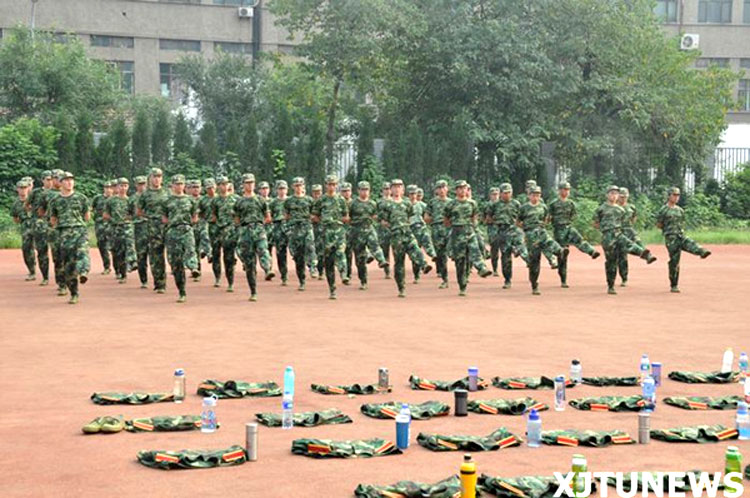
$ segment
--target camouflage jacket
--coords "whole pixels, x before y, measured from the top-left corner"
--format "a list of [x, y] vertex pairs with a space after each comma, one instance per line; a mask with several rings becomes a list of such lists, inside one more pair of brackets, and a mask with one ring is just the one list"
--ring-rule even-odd
[[273, 397], [282, 395], [282, 390], [275, 382], [257, 383], [251, 383], [240, 381], [229, 380], [225, 382], [213, 380], [204, 380], [198, 387], [197, 394], [204, 396], [209, 396], [214, 395], [219, 398], [263, 397]]
[[521, 438], [511, 433], [505, 427], [501, 427], [485, 437], [483, 436], [447, 435], [423, 433], [420, 432], [417, 437], [418, 444], [432, 451], [467, 451], [471, 452], [484, 451], [494, 451], [520, 445], [523, 441]]
[[[440, 416], [447, 416], [450, 412], [450, 408], [447, 404], [436, 401], [429, 401], [419, 404], [408, 404], [411, 414], [412, 419], [417, 420], [424, 420]], [[373, 418], [384, 419], [395, 419], [399, 412], [403, 403], [401, 402], [388, 402], [384, 403], [379, 403], [363, 404], [360, 411], [365, 415]]]
[[[415, 390], [428, 390], [449, 391], [453, 391], [457, 389], [469, 390], [469, 376], [465, 377], [452, 382], [446, 381], [432, 380], [424, 379], [412, 374], [409, 379], [410, 387]], [[483, 390], [489, 388], [489, 382], [481, 378], [477, 378], [477, 390]]]
[[[325, 425], [352, 423], [352, 419], [337, 409], [329, 409], [329, 410], [310, 412], [299, 412], [293, 414], [293, 426], [311, 427]], [[263, 413], [256, 413], [256, 419], [262, 424], [271, 427], [280, 427], [282, 424], [282, 416], [274, 412], [265, 412]]]
[[175, 451], [163, 450], [139, 451], [137, 455], [138, 462], [146, 466], [166, 470], [182, 468], [183, 469], [220, 467], [244, 464], [247, 460], [246, 452], [242, 447], [235, 445], [228, 448], [219, 450], [185, 450]]
[[162, 402], [169, 402], [174, 401], [173, 393], [152, 393], [134, 392], [130, 393], [126, 392], [96, 392], [91, 395], [91, 399], [93, 403], [103, 405], [123, 404], [132, 405], [148, 404]]
[[366, 458], [400, 454], [403, 452], [391, 441], [378, 438], [364, 440], [338, 441], [319, 439], [297, 439], [292, 442], [292, 453], [317, 458]]
[[467, 405], [467, 410], [477, 413], [497, 415], [497, 414], [512, 415], [521, 415], [532, 409], [539, 411], [549, 410], [549, 406], [543, 403], [539, 402], [532, 398], [520, 398], [516, 399], [498, 399], [476, 400], [470, 400]]

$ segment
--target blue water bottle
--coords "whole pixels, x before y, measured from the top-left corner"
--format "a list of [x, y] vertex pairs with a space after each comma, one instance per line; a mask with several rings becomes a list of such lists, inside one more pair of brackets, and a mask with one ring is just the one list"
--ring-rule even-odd
[[534, 409], [532, 409], [529, 414], [527, 422], [527, 442], [528, 446], [533, 448], [540, 447], [541, 443], [541, 420], [538, 412]]
[[402, 450], [407, 449], [409, 445], [411, 416], [408, 404], [403, 403], [400, 411], [396, 418], [396, 446]]
[[284, 375], [283, 396], [289, 398], [293, 399], [294, 395], [295, 387], [295, 374], [292, 366], [287, 366], [285, 370]]
[[656, 400], [656, 396], [655, 391], [656, 391], [655, 382], [653, 377], [649, 376], [645, 378], [642, 384], [642, 395], [645, 401], [646, 405], [644, 406], [644, 410], [649, 412], [654, 411], [655, 407]]
[[213, 396], [203, 398], [201, 417], [201, 433], [211, 433], [215, 432], [217, 425], [216, 411], [217, 398]]

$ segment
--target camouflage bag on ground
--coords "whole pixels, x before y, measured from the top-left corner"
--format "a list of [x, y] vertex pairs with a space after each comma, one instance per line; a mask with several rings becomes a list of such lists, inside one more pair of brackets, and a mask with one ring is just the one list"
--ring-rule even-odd
[[638, 378], [634, 376], [630, 377], [608, 377], [605, 376], [601, 377], [582, 377], [582, 384], [601, 387], [616, 386], [638, 386]]
[[728, 372], [722, 373], [717, 371], [711, 372], [679, 371], [673, 371], [668, 374], [669, 379], [680, 382], [691, 383], [711, 383], [722, 384], [736, 382], [739, 380], [740, 372]]
[[549, 406], [543, 403], [540, 403], [531, 398], [519, 398], [517, 399], [503, 399], [473, 400], [469, 401], [467, 405], [468, 410], [477, 413], [490, 414], [521, 415], [528, 410], [534, 409], [538, 411], [548, 410]]
[[574, 399], [569, 402], [570, 405], [579, 410], [602, 411], [611, 411], [615, 412], [630, 411], [640, 411], [646, 403], [642, 396], [637, 395], [631, 396], [608, 396], [585, 398]]
[[317, 458], [366, 458], [383, 456], [401, 454], [401, 450], [397, 448], [394, 442], [378, 438], [363, 440], [339, 441], [316, 439], [297, 439], [292, 442], [291, 453]]
[[614, 444], [634, 444], [636, 441], [629, 435], [622, 431], [600, 431], [586, 430], [582, 431], [574, 430], [555, 430], [541, 432], [541, 439], [544, 444], [551, 445], [557, 445], [577, 447], [577, 446], [596, 447], [605, 447]]
[[[658, 489], [668, 489], [669, 484], [667, 472], [631, 472], [629, 473], [623, 473], [621, 491], [628, 494], [632, 491], [636, 493], [641, 490], [645, 489], [644, 482], [644, 474], [651, 474], [652, 477], [648, 477], [645, 482], [651, 487], [651, 483], [655, 482]], [[694, 474], [696, 482], [700, 481], [701, 470], [691, 470], [686, 472], [682, 482], [676, 480], [674, 486], [674, 492], [680, 492], [691, 493], [692, 491], [689, 479], [688, 474]], [[611, 487], [617, 487], [617, 477], [607, 477], [606, 484]], [[719, 481], [718, 490], [726, 488], [723, 483]]]
[[[293, 426], [312, 427], [322, 425], [330, 425], [337, 424], [352, 423], [352, 419], [337, 409], [331, 409], [322, 411], [293, 413]], [[271, 427], [280, 427], [282, 424], [282, 415], [272, 412], [265, 412], [263, 413], [256, 413], [256, 417], [259, 423]]]
[[381, 388], [376, 384], [367, 384], [335, 385], [315, 384], [311, 384], [311, 388], [313, 391], [321, 394], [334, 395], [352, 394], [359, 395], [367, 395], [387, 392], [391, 392], [391, 387], [385, 388]]
[[198, 386], [197, 393], [202, 396], [209, 396], [213, 395], [220, 399], [231, 398], [254, 397], [267, 397], [282, 396], [282, 389], [275, 382], [257, 383], [251, 383], [231, 380], [224, 382], [213, 380], [205, 380]]
[[456, 475], [432, 484], [427, 484], [411, 481], [400, 481], [394, 484], [383, 486], [364, 484], [359, 484], [354, 492], [355, 496], [359, 498], [455, 498], [460, 496], [461, 487], [460, 478]]
[[247, 461], [247, 456], [245, 451], [242, 447], [235, 445], [226, 449], [220, 450], [188, 450], [172, 451], [158, 450], [137, 452], [137, 458], [140, 463], [146, 466], [165, 470], [176, 469], [183, 469], [206, 468], [230, 466], [242, 464]]
[[750, 465], [749, 465], [745, 467], [744, 475], [745, 479], [750, 480]]
[[183, 416], [159, 416], [148, 418], [138, 418], [125, 421], [125, 430], [131, 432], [169, 432], [180, 431], [199, 430], [201, 427], [201, 417], [197, 415], [185, 415]]
[[[424, 379], [412, 374], [409, 379], [411, 389], [416, 390], [426, 390], [449, 391], [453, 391], [457, 389], [469, 390], [469, 376], [465, 377], [452, 382], [446, 381], [441, 381]], [[477, 390], [483, 390], [489, 388], [489, 382], [481, 378], [478, 378], [477, 385]]]
[[666, 404], [689, 410], [709, 410], [707, 409], [723, 410], [736, 409], [739, 402], [744, 400], [743, 396], [734, 395], [736, 396], [708, 397], [697, 396], [689, 397], [668, 397], [663, 400]]
[[155, 403], [162, 402], [170, 402], [174, 400], [172, 393], [153, 393], [133, 392], [129, 393], [123, 392], [96, 392], [91, 395], [91, 399], [93, 403], [102, 405], [125, 404], [134, 405]]
[[[529, 389], [533, 390], [544, 389], [554, 389], [554, 379], [543, 376], [541, 377], [516, 377], [506, 378], [494, 377], [492, 380], [492, 384], [496, 387], [509, 390], [518, 390]], [[566, 387], [573, 387], [576, 385], [569, 380], [565, 380]]]
[[728, 428], [719, 424], [717, 425], [704, 425], [679, 427], [662, 430], [651, 430], [650, 433], [652, 438], [663, 441], [670, 442], [687, 442], [702, 443], [715, 442], [738, 438], [738, 431], [733, 428]]
[[[525, 476], [510, 478], [493, 477], [483, 474], [479, 478], [479, 484], [484, 492], [496, 496], [506, 498], [516, 498], [520, 497], [531, 498], [552, 498], [558, 490], [559, 484], [558, 480], [554, 477], [540, 476]], [[596, 483], [592, 481], [592, 493], [596, 492]]]
[[487, 436], [444, 435], [438, 434], [419, 433], [417, 437], [418, 444], [432, 451], [468, 451], [472, 452], [481, 451], [492, 451], [520, 445], [523, 441], [521, 438], [511, 433], [505, 427], [501, 427]]
[[[412, 419], [417, 420], [424, 420], [439, 416], [447, 416], [450, 412], [450, 408], [447, 404], [436, 401], [429, 401], [419, 404], [408, 404], [411, 414]], [[384, 403], [379, 403], [363, 404], [361, 407], [361, 412], [370, 417], [381, 419], [395, 419], [401, 408], [403, 402], [388, 402]]]

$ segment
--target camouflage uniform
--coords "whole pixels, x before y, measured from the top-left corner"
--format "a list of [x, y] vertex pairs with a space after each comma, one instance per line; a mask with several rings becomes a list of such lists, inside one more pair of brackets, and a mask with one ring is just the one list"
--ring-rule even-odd
[[86, 225], [85, 216], [89, 211], [89, 202], [85, 195], [75, 192], [68, 196], [57, 195], [50, 203], [50, 216], [56, 219], [55, 231], [57, 232], [60, 249], [60, 263], [63, 268], [63, 279], [71, 294], [71, 302], [75, 302], [79, 294], [78, 289], [79, 276], [82, 284], [86, 281], [90, 266], [88, 247], [88, 235]]
[[[313, 232], [315, 244], [315, 249], [317, 256], [317, 267], [311, 269], [311, 277], [314, 270], [317, 274], [319, 279], [323, 278], [324, 271], [323, 266], [323, 256], [324, 240], [322, 226], [319, 222], [313, 222]], [[318, 184], [314, 184], [312, 187], [312, 192], [318, 191], [322, 191], [322, 186]], [[313, 198], [313, 206], [317, 199]]]
[[[352, 269], [354, 262], [354, 256], [352, 234], [349, 224], [345, 224], [344, 227], [345, 252], [346, 270], [346, 278], [348, 282], [351, 279]], [[352, 185], [348, 182], [342, 182], [340, 189], [340, 194], [346, 203], [347, 211], [350, 210], [353, 200], [351, 197]], [[344, 196], [342, 192], [348, 192], [349, 198]]]
[[328, 395], [342, 395], [346, 394], [363, 395], [368, 395], [391, 392], [392, 388], [390, 386], [386, 388], [382, 388], [377, 384], [352, 384], [348, 385], [318, 384], [311, 384], [311, 390], [316, 393]]
[[[201, 259], [211, 254], [211, 248], [205, 214], [201, 214], [201, 202], [205, 197], [192, 193], [190, 198], [195, 204], [198, 217], [196, 221], [192, 225], [194, 236], [194, 244], [196, 249], [198, 270], [202, 271]], [[195, 179], [188, 182], [188, 186], [191, 186], [195, 189], [201, 188], [201, 181]], [[206, 214], [210, 215], [210, 208]]]
[[[635, 205], [626, 202], [626, 203], [622, 206], [626, 213], [622, 221], [622, 226], [623, 234], [629, 239], [639, 245], [643, 245], [634, 227], [637, 217], [637, 209]], [[618, 262], [618, 271], [622, 281], [622, 286], [626, 286], [629, 269], [627, 254], [622, 254]], [[628, 191], [626, 188], [620, 187], [620, 195], [628, 195]]]
[[[284, 214], [288, 217], [289, 235], [289, 246], [295, 265], [296, 274], [300, 285], [300, 289], [304, 289], [306, 277], [306, 266], [317, 269], [318, 263], [312, 225], [310, 218], [313, 201], [311, 197], [306, 195], [299, 197], [294, 195], [284, 200]], [[294, 179], [294, 184], [304, 184], [304, 180], [298, 177]]]
[[[150, 186], [138, 197], [137, 205], [142, 217], [146, 219], [148, 236], [148, 250], [149, 262], [154, 282], [154, 289], [158, 292], [164, 292], [166, 287], [166, 270], [164, 232], [164, 225], [162, 219], [163, 207], [169, 194], [162, 188], [155, 189]], [[153, 168], [150, 175], [162, 175], [161, 169]]]
[[398, 454], [402, 454], [401, 450], [397, 448], [394, 442], [378, 438], [364, 440], [338, 441], [319, 439], [296, 439], [292, 441], [292, 453], [315, 458], [364, 458], [377, 457]]
[[[109, 273], [111, 266], [110, 254], [112, 249], [111, 244], [111, 232], [109, 223], [103, 216], [109, 196], [102, 194], [98, 194], [93, 198], [91, 207], [93, 214], [95, 231], [95, 235], [97, 240], [97, 245], [104, 268], [104, 273]], [[105, 184], [105, 188], [109, 188], [113, 185], [108, 180]]]
[[[277, 264], [283, 286], [287, 283], [288, 267], [287, 263], [289, 243], [289, 228], [285, 218], [284, 208], [284, 204], [286, 200], [276, 197], [269, 204], [269, 208], [273, 225], [272, 230], [272, 244], [276, 249], [276, 254]], [[280, 188], [287, 188], [287, 183], [282, 180], [277, 182], [276, 186], [277, 190]]]
[[[410, 228], [420, 248], [434, 261], [437, 256], [431, 238], [430, 233], [424, 221], [424, 215], [426, 208], [426, 202], [415, 200], [412, 204], [412, 213], [409, 219]], [[415, 283], [419, 281], [420, 275], [420, 268], [412, 261], [413, 272]], [[409, 185], [408, 193], [416, 193], [418, 189], [415, 185]]]
[[430, 484], [411, 481], [399, 481], [393, 484], [384, 486], [359, 483], [354, 492], [355, 496], [359, 498], [381, 498], [385, 497], [414, 498], [454, 498], [460, 496], [461, 492], [461, 483], [458, 475], [454, 475], [449, 478]]
[[[58, 295], [62, 295], [66, 293], [66, 285], [64, 275], [64, 270], [61, 258], [61, 253], [59, 236], [59, 232], [52, 227], [50, 221], [50, 206], [52, 202], [60, 193], [59, 189], [55, 188], [45, 190], [40, 202], [40, 210], [45, 213], [46, 222], [48, 226], [48, 241], [52, 257], [55, 282], [58, 288]], [[59, 170], [55, 170], [55, 175], [58, 179], [62, 172]]]
[[[274, 275], [271, 268], [271, 259], [268, 248], [268, 243], [264, 223], [266, 217], [270, 215], [268, 204], [256, 195], [240, 197], [234, 205], [234, 215], [239, 221], [238, 245], [240, 257], [243, 263], [252, 299], [257, 295], [257, 259], [266, 274], [266, 279], [270, 280]], [[254, 182], [254, 176], [247, 173], [244, 177], [244, 182]], [[282, 252], [277, 245], [277, 256]], [[284, 247], [284, 259], [286, 256], [286, 248]]]
[[715, 425], [702, 425], [678, 427], [660, 430], [651, 430], [650, 434], [653, 439], [669, 442], [676, 442], [683, 443], [687, 442], [698, 443], [718, 442], [738, 438], [738, 431], [734, 428], [728, 428], [720, 424]]
[[[377, 229], [378, 241], [386, 261], [390, 260], [391, 245], [390, 236], [390, 230], [378, 222]], [[379, 214], [383, 210], [386, 204], [391, 199], [382, 197], [376, 202], [377, 211]], [[390, 190], [391, 186], [390, 182], [384, 182], [382, 185], [382, 190]], [[390, 265], [384, 268], [385, 277], [390, 279]], [[383, 221], [379, 219], [378, 221]]]
[[[528, 264], [529, 256], [524, 241], [524, 235], [520, 228], [516, 225], [521, 207], [520, 203], [512, 198], [507, 202], [501, 199], [489, 205], [486, 212], [486, 217], [489, 227], [494, 227], [490, 241], [492, 257], [496, 259], [499, 251], [501, 262], [502, 272], [504, 279], [504, 288], [510, 288], [512, 278], [512, 256], [520, 257]], [[512, 187], [507, 182], [500, 187], [501, 192], [512, 192]], [[497, 264], [493, 260], [493, 265]]]
[[[103, 212], [108, 216], [108, 221], [110, 228], [111, 244], [113, 260], [112, 265], [116, 275], [121, 282], [125, 281], [128, 271], [134, 268], [137, 263], [137, 259], [134, 242], [133, 224], [132, 220], [135, 218], [134, 205], [128, 197], [121, 197], [117, 194], [108, 198]], [[127, 179], [121, 177], [117, 182], [127, 184]]]
[[[226, 193], [226, 195], [217, 195], [213, 200], [211, 205], [212, 211], [212, 219], [215, 219], [215, 234], [212, 238], [212, 244], [214, 244], [213, 261], [213, 266], [214, 274], [220, 274], [221, 268], [221, 257], [223, 256], [226, 277], [228, 286], [227, 290], [231, 292], [233, 288], [234, 278], [234, 270], [236, 262], [237, 232], [234, 222], [234, 206], [238, 199], [238, 195]], [[227, 183], [227, 177], [219, 177], [216, 184]], [[218, 277], [217, 282], [216, 286], [218, 286]]]
[[[522, 497], [545, 498], [554, 496], [558, 491], [560, 484], [556, 478], [551, 476], [522, 476], [513, 478], [503, 477], [494, 477], [483, 474], [479, 476], [479, 482], [482, 489], [489, 495], [505, 498], [518, 497]], [[592, 493], [595, 493], [597, 488], [596, 482], [592, 480], [591, 485]]]
[[[447, 196], [444, 200], [435, 195], [427, 204], [425, 210], [425, 215], [430, 217], [431, 238], [433, 242], [436, 256], [435, 258], [436, 270], [442, 281], [440, 288], [446, 288], [448, 284], [448, 270], [447, 266], [448, 248], [450, 237], [450, 229], [444, 225], [444, 209], [451, 200]], [[446, 186], [446, 182], [441, 180], [436, 183], [436, 188]]]
[[529, 202], [521, 207], [519, 214], [519, 221], [523, 228], [526, 239], [526, 246], [529, 253], [529, 278], [534, 294], [538, 293], [538, 279], [540, 271], [540, 263], [542, 252], [551, 260], [562, 255], [563, 250], [557, 242], [550, 237], [545, 227], [546, 221], [548, 217], [548, 207], [544, 204], [540, 203], [533, 205]]
[[[33, 230], [34, 244], [40, 271], [42, 276], [42, 285], [46, 285], [49, 277], [49, 244], [48, 242], [50, 229], [47, 217], [39, 213], [42, 206], [42, 201], [45, 197], [48, 190], [47, 188], [33, 189], [27, 198], [26, 205], [26, 209], [30, 211], [33, 218]], [[45, 171], [42, 176], [43, 180], [51, 178], [51, 172]]]
[[[328, 409], [328, 410], [309, 412], [299, 412], [293, 414], [293, 426], [312, 427], [323, 425], [334, 425], [354, 422], [351, 418], [337, 409]], [[282, 414], [271, 412], [263, 412], [261, 413], [256, 413], [256, 418], [258, 422], [269, 427], [278, 427], [282, 426]]]
[[[315, 201], [311, 210], [312, 215], [318, 217], [321, 228], [322, 250], [317, 256], [322, 259], [331, 298], [336, 298], [335, 270], [337, 267], [344, 282], [348, 283], [346, 276], [345, 237], [343, 218], [348, 217], [348, 210], [345, 200], [337, 194], [330, 196], [325, 193]], [[338, 182], [335, 176], [329, 176], [326, 180], [327, 184]]]
[[[477, 240], [475, 234], [474, 222], [478, 214], [477, 203], [469, 199], [459, 200], [454, 198], [444, 209], [443, 215], [447, 225], [450, 226], [450, 237], [451, 257], [455, 263], [460, 296], [465, 293], [468, 282], [468, 276], [471, 263], [479, 263], [480, 275], [485, 276], [492, 274], [485, 267], [478, 249], [473, 247]], [[467, 184], [460, 181], [455, 185], [459, 187]]]
[[[133, 218], [134, 245], [135, 245], [138, 275], [142, 287], [147, 286], [148, 276], [148, 261], [149, 235], [148, 222], [146, 218], [137, 215], [137, 210], [142, 193], [136, 193], [130, 199], [130, 209], [132, 213], [136, 213]], [[144, 176], [138, 176], [134, 179], [136, 184], [145, 184], [148, 179]]]
[[[206, 228], [206, 234], [210, 249], [207, 254], [207, 260], [212, 266], [213, 274], [218, 287], [218, 282], [221, 276], [221, 247], [218, 234], [217, 224], [213, 217], [213, 202], [218, 196], [215, 194], [211, 196], [208, 193], [199, 200], [199, 216], [205, 224]], [[205, 189], [216, 188], [216, 183], [213, 178], [209, 178], [204, 181]]]
[[417, 443], [421, 446], [429, 450], [438, 452], [451, 451], [467, 451], [471, 452], [484, 451], [494, 451], [521, 445], [523, 441], [519, 436], [513, 434], [503, 426], [486, 436], [449, 435], [441, 434], [419, 433], [417, 437]]
[[[197, 204], [185, 193], [178, 195], [174, 194], [170, 195], [164, 204], [162, 214], [167, 219], [165, 241], [166, 249], [171, 269], [181, 299], [186, 295], [186, 279], [185, 274], [186, 268], [192, 270], [194, 275], [199, 274], [194, 235], [192, 225], [193, 218], [197, 215]], [[175, 175], [172, 180], [173, 184], [185, 183], [184, 175]]]
[[[367, 264], [368, 260], [368, 251], [377, 261], [381, 268], [388, 265], [379, 243], [377, 233], [374, 227], [374, 219], [377, 215], [377, 203], [370, 199], [364, 201], [359, 198], [355, 198], [350, 205], [351, 226], [350, 231], [351, 244], [357, 268], [358, 277], [361, 283], [361, 288], [367, 288], [368, 282]], [[369, 182], [360, 182], [358, 186], [360, 190], [370, 190]]]
[[[34, 280], [35, 276], [36, 262], [34, 251], [34, 229], [35, 221], [32, 214], [24, 208], [26, 201], [17, 197], [13, 202], [11, 209], [11, 215], [15, 221], [19, 224], [22, 238], [22, 251], [24, 262], [27, 268], [28, 273], [27, 280]], [[30, 185], [22, 180], [17, 183], [17, 188], [28, 188]]]
[[245, 449], [235, 445], [225, 449], [215, 450], [191, 450], [187, 449], [178, 451], [160, 450], [147, 451], [143, 449], [137, 453], [137, 461], [145, 466], [164, 470], [175, 469], [207, 468], [233, 466], [245, 463], [248, 459]]
[[[704, 258], [708, 257], [711, 253], [702, 247], [693, 240], [685, 235], [684, 230], [685, 215], [683, 209], [677, 205], [671, 207], [666, 203], [658, 212], [656, 218], [658, 226], [661, 227], [665, 242], [670, 258], [668, 263], [670, 284], [673, 292], [679, 292], [678, 286], [679, 280], [681, 253], [684, 251]], [[671, 188], [669, 194], [680, 194], [679, 189]]]
[[[488, 221], [488, 217], [493, 207], [499, 200], [488, 199], [482, 206], [480, 212], [480, 219], [483, 224], [485, 224], [487, 231], [487, 237], [490, 248], [490, 257], [493, 274], [493, 276], [498, 276], [498, 266], [500, 254], [498, 240], [498, 226]], [[493, 186], [490, 190], [490, 195], [497, 193], [499, 194], [499, 188]]]

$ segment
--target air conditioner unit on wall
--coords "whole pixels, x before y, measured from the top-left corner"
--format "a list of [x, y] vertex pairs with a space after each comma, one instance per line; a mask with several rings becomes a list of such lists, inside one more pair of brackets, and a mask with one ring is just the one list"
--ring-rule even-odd
[[699, 47], [699, 38], [700, 38], [698, 34], [683, 34], [681, 40], [680, 48], [683, 50], [697, 50]]
[[241, 18], [253, 18], [254, 14], [254, 7], [250, 7], [244, 6], [238, 8], [238, 16]]

